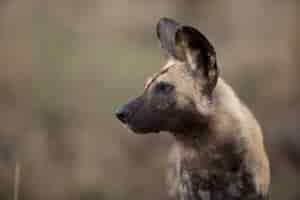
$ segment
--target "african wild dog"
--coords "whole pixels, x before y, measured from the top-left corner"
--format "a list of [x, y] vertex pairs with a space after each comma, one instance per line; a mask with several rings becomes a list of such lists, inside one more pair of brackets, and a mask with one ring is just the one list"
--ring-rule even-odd
[[169, 54], [169, 60], [165, 66], [146, 83], [143, 94], [119, 109], [116, 113], [117, 118], [137, 133], [144, 133], [166, 131], [174, 135], [175, 141], [171, 151], [167, 180], [169, 187], [169, 193], [172, 199], [185, 200], [261, 200], [266, 198], [270, 180], [269, 162], [264, 148], [263, 137], [259, 124], [245, 105], [241, 102], [228, 84], [219, 77], [219, 70], [216, 60], [216, 54], [214, 48], [204, 35], [194, 28], [189, 26], [184, 26], [168, 18], [162, 18], [157, 25], [157, 34], [162, 47]]

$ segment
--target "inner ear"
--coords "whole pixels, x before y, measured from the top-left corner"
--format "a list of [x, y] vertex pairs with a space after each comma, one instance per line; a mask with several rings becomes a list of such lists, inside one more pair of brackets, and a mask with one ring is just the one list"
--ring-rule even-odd
[[216, 55], [215, 51], [213, 47], [206, 37], [196, 29], [192, 27], [188, 26], [183, 26], [177, 22], [171, 19], [167, 18], [162, 18], [157, 25], [156, 31], [161, 44], [162, 48], [166, 50], [169, 56], [180, 61], [187, 63], [187, 65], [192, 72], [197, 75], [199, 80], [203, 80], [205, 83], [203, 90], [211, 93], [217, 82], [218, 77], [219, 73], [216, 61]]
[[[176, 47], [180, 53], [180, 56], [181, 60], [185, 61], [197, 66], [197, 68], [205, 67], [206, 65], [211, 66], [215, 65], [216, 63], [216, 55], [215, 51], [213, 47], [206, 37], [196, 29], [192, 27], [186, 26], [181, 26], [183, 27], [179, 28], [175, 34], [175, 41]], [[194, 62], [192, 63], [189, 62]]]
[[216, 53], [213, 47], [206, 37], [196, 29], [192, 27], [186, 26], [181, 26], [177, 31], [174, 36], [177, 56], [180, 60], [186, 62], [188, 67], [196, 74], [202, 75], [201, 76], [207, 83], [205, 89], [210, 93], [215, 86], [217, 82], [219, 72], [216, 61]]

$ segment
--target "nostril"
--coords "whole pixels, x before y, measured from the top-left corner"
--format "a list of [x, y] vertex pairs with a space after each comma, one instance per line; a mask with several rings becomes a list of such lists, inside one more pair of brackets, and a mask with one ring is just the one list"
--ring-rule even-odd
[[126, 118], [125, 114], [120, 112], [121, 113], [116, 113], [117, 118], [121, 121], [125, 123], [126, 122]]
[[122, 109], [118, 109], [115, 113], [116, 116], [121, 122], [126, 123], [129, 117], [130, 112], [126, 109], [124, 108], [120, 108]]

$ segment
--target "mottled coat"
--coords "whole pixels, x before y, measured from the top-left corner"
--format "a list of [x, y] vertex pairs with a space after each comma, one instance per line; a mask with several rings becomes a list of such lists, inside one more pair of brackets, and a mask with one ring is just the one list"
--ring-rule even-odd
[[258, 123], [247, 107], [241, 102], [231, 88], [219, 75], [219, 69], [214, 48], [204, 35], [194, 28], [189, 26], [184, 26], [170, 19], [162, 18], [157, 25], [157, 34], [162, 46], [170, 57], [167, 64], [156, 74], [147, 81], [143, 94], [131, 101], [116, 112], [117, 117], [132, 130], [137, 133], [145, 133], [166, 131], [174, 135], [174, 144], [171, 150], [168, 167], [167, 180], [170, 198], [178, 200], [263, 200], [267, 197], [270, 180], [270, 172], [268, 159], [264, 148], [262, 132]]

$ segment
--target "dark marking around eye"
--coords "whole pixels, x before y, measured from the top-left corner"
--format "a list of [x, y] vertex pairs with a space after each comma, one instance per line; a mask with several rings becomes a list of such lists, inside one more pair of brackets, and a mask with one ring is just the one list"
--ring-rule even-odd
[[155, 91], [159, 93], [167, 94], [171, 92], [174, 88], [174, 85], [171, 84], [166, 82], [159, 82], [155, 87]]

